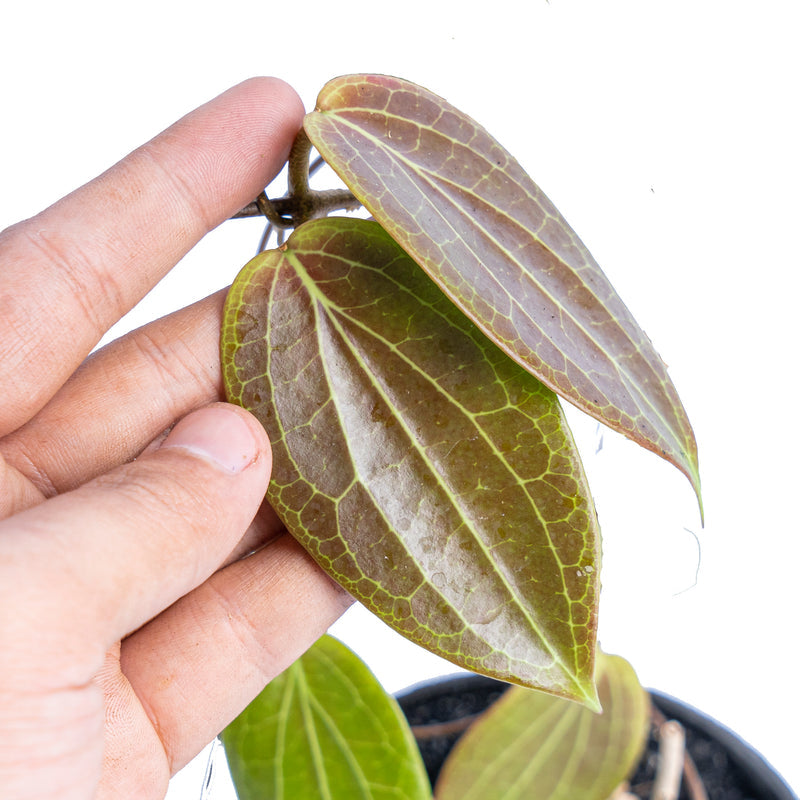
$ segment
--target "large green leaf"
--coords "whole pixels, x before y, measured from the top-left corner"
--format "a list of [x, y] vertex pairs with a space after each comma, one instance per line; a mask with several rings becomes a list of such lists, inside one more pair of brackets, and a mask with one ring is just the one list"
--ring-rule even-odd
[[228, 296], [222, 338], [222, 355], [228, 398], [254, 412], [270, 434], [274, 464], [268, 499], [293, 535], [338, 582], [404, 636], [466, 668], [594, 703], [593, 670], [599, 566], [599, 532], [579, 458], [556, 396], [483, 337], [375, 221], [331, 218], [306, 223], [296, 230], [282, 249], [257, 256], [237, 278]]
[[491, 339], [557, 393], [616, 430], [671, 461], [689, 477], [700, 499], [697, 451], [692, 429], [664, 364], [583, 243], [544, 194], [507, 151], [478, 124], [438, 96], [414, 84], [382, 75], [351, 75], [330, 80], [319, 95], [316, 110], [305, 117], [304, 128], [313, 144], [375, 218]]
[[630, 665], [623, 659], [598, 652], [597, 683], [603, 714], [598, 714], [570, 702], [518, 687], [512, 687], [472, 726], [457, 744], [444, 765], [436, 785], [435, 800], [608, 800], [615, 788], [629, 777], [639, 760], [646, 740], [649, 716], [649, 699]]
[[266, 688], [223, 733], [222, 738], [235, 787], [240, 800], [429, 800], [431, 792], [419, 751], [397, 703], [387, 694], [363, 662], [335, 638], [325, 636], [283, 674], [273, 680]]

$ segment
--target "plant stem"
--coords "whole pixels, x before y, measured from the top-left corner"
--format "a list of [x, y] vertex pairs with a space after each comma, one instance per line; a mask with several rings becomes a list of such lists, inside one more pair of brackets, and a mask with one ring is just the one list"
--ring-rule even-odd
[[348, 189], [337, 189], [318, 191], [310, 189], [309, 176], [323, 163], [321, 159], [315, 160], [313, 167], [309, 168], [309, 156], [313, 146], [302, 128], [294, 141], [288, 160], [288, 193], [283, 197], [271, 201], [264, 191], [252, 202], [235, 214], [231, 219], [244, 218], [264, 215], [274, 229], [294, 228], [311, 219], [324, 216], [335, 210], [353, 210], [362, 205]]
[[461, 733], [467, 729], [471, 723], [478, 718], [481, 714], [474, 714], [461, 717], [457, 719], [439, 723], [434, 723], [410, 726], [416, 741], [420, 741], [456, 733]]
[[[683, 777], [685, 781], [687, 791], [691, 800], [709, 800], [707, 793], [694, 761], [688, 751], [684, 747], [683, 754]], [[659, 734], [659, 740], [662, 741], [661, 737], [664, 726], [669, 723], [665, 716], [651, 703], [651, 716], [652, 722]]]
[[659, 743], [658, 762], [655, 779], [651, 796], [652, 800], [677, 800], [679, 795], [684, 764], [685, 744], [685, 734], [681, 725], [675, 721], [667, 721], [659, 726]]
[[288, 161], [288, 187], [289, 195], [300, 196], [308, 196], [311, 192], [309, 182], [309, 159], [312, 145], [305, 131], [302, 127], [293, 142]]

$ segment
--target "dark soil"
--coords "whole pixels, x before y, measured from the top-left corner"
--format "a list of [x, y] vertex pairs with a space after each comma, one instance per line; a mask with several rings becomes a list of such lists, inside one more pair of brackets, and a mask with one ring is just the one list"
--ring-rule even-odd
[[[682, 723], [686, 736], [686, 747], [696, 767], [709, 800], [772, 800], [773, 795], [759, 792], [752, 784], [748, 777], [730, 758], [726, 749], [684, 721]], [[630, 781], [632, 793], [642, 798], [649, 798], [655, 775], [658, 747], [655, 728], [652, 728], [645, 754], [640, 764]], [[693, 800], [684, 780], [678, 800]]]
[[[462, 733], [463, 729], [428, 738], [426, 734], [432, 725], [441, 725], [478, 714], [499, 697], [508, 687], [506, 683], [473, 676], [465, 676], [449, 680], [445, 689], [441, 683], [434, 687], [427, 686], [397, 698], [411, 726], [421, 726], [418, 743], [432, 786], [450, 750]], [[696, 766], [709, 800], [782, 800], [793, 796], [791, 792], [783, 793], [781, 784], [775, 787], [754, 785], [748, 775], [733, 758], [726, 747], [688, 720], [678, 718], [686, 732], [687, 749]], [[649, 798], [655, 771], [658, 746], [654, 728], [645, 754], [631, 781], [631, 792], [644, 799]], [[671, 719], [677, 716], [674, 702], [656, 695], [652, 699], [666, 717]], [[694, 800], [683, 783], [679, 800]]]

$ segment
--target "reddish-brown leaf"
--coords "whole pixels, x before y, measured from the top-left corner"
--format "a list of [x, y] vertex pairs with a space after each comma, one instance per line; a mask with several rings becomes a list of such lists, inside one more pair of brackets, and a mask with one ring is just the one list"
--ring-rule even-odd
[[389, 233], [420, 264], [451, 299], [496, 344], [558, 394], [611, 427], [672, 462], [687, 475], [700, 499], [699, 472], [695, 439], [686, 414], [661, 359], [578, 236], [512, 156], [478, 124], [438, 96], [410, 82], [380, 75], [353, 75], [333, 79], [320, 92], [316, 110], [306, 117], [304, 127], [311, 141], [357, 197]]
[[302, 224], [282, 249], [260, 255], [245, 268], [228, 293], [221, 352], [229, 399], [253, 411], [265, 426], [272, 442], [274, 466], [268, 497], [289, 530], [339, 583], [406, 637], [467, 668], [592, 703], [599, 560], [599, 534], [582, 467], [557, 397], [484, 337], [376, 222], [331, 218]]

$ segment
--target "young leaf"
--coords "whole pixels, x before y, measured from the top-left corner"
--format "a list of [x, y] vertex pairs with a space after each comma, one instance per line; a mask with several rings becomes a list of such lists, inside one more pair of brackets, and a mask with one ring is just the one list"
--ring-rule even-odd
[[623, 659], [598, 652], [596, 678], [603, 714], [598, 714], [568, 701], [518, 687], [510, 688], [461, 738], [444, 764], [436, 785], [435, 800], [482, 800], [501, 797], [505, 800], [608, 800], [615, 788], [628, 777], [638, 762], [645, 744], [649, 717], [649, 699], [630, 665]]
[[387, 694], [363, 662], [342, 643], [325, 635], [301, 658], [268, 686], [221, 735], [239, 800], [295, 800], [299, 798], [325, 798], [329, 800], [430, 800], [431, 791], [419, 751], [396, 701]]
[[594, 703], [593, 664], [598, 586], [599, 534], [582, 467], [557, 398], [482, 336], [376, 222], [332, 217], [307, 223], [296, 230], [282, 249], [260, 255], [247, 265], [229, 292], [222, 333], [222, 355], [228, 398], [255, 413], [270, 434], [274, 465], [268, 498], [289, 530], [336, 580], [395, 629], [421, 645], [469, 669]]
[[319, 94], [316, 110], [305, 117], [304, 127], [309, 139], [367, 209], [449, 296], [496, 344], [558, 394], [601, 421], [673, 463], [687, 475], [700, 499], [697, 449], [691, 426], [663, 362], [584, 245], [554, 206], [507, 151], [479, 125], [438, 96], [410, 82], [379, 75], [349, 75], [331, 80]]

